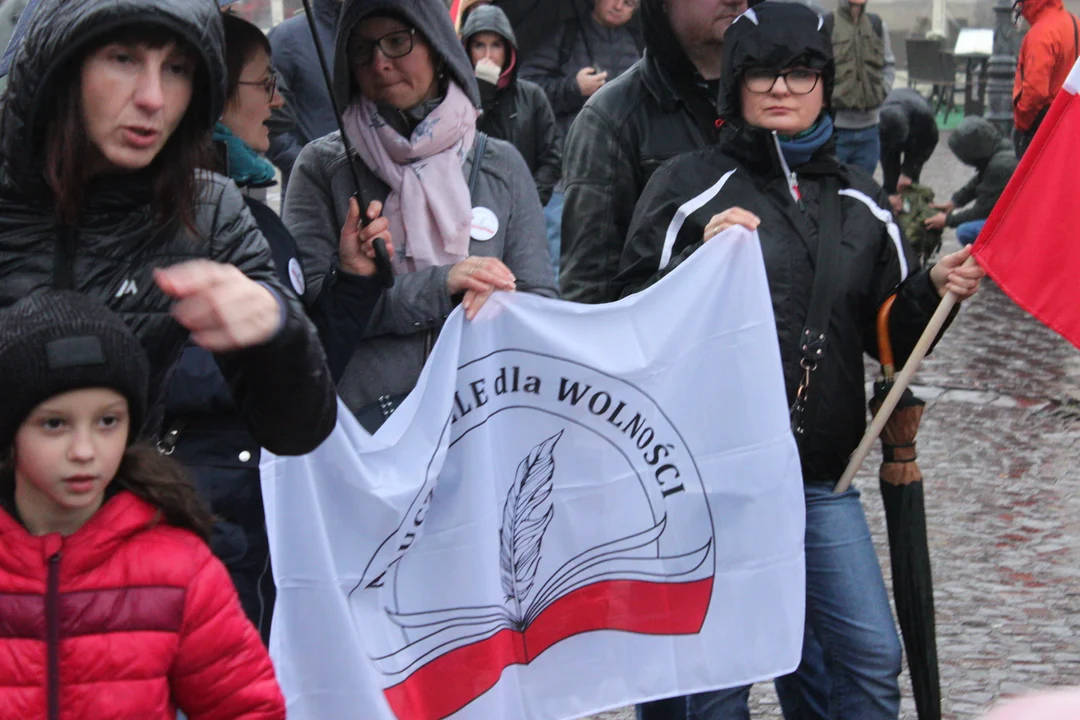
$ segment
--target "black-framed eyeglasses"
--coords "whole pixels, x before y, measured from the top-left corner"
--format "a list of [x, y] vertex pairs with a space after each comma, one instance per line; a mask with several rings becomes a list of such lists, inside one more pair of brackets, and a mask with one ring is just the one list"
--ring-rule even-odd
[[799, 68], [778, 72], [769, 69], [759, 68], [753, 68], [745, 71], [743, 78], [744, 87], [753, 94], [765, 94], [772, 91], [778, 78], [782, 77], [789, 92], [798, 95], [810, 94], [818, 84], [822, 71]]
[[393, 31], [382, 36], [373, 42], [364, 40], [353, 43], [350, 53], [352, 65], [363, 66], [370, 65], [374, 60], [375, 48], [379, 49], [386, 58], [393, 59], [403, 57], [412, 52], [414, 46], [415, 28], [405, 30]]
[[272, 71], [263, 79], [258, 81], [237, 81], [239, 85], [261, 86], [266, 94], [269, 101], [272, 101], [277, 88], [277, 78], [276, 73]]

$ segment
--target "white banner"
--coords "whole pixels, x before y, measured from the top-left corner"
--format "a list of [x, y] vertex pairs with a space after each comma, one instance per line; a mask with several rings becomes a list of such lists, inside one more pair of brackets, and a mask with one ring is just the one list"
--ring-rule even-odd
[[316, 452], [302, 458], [267, 458], [262, 471], [277, 595], [271, 649], [292, 720], [436, 720], [447, 717], [492, 720], [560, 720], [651, 699], [751, 683], [794, 670], [801, 654], [804, 604], [804, 505], [797, 449], [791, 435], [771, 304], [757, 236], [737, 228], [714, 240], [652, 289], [611, 305], [587, 306], [498, 292], [471, 323], [458, 310], [449, 318], [416, 389], [375, 436], [368, 435], [342, 406], [337, 430]]

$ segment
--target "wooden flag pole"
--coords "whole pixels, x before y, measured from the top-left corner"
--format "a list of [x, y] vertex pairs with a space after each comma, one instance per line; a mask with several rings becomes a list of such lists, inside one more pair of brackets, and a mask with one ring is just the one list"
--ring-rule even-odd
[[[853, 453], [845, 470], [834, 490], [835, 493], [842, 493], [848, 489], [855, 475], [861, 467], [874, 443], [878, 438], [904, 392], [957, 302], [957, 296], [950, 291], [943, 298], [901, 371], [897, 375], [893, 385], [859, 445]], [[969, 257], [968, 263], [975, 261]]]

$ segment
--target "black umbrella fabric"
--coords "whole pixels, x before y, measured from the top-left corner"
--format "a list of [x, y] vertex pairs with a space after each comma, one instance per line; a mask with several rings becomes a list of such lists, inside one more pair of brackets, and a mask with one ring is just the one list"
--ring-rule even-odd
[[[919, 720], [941, 720], [940, 685], [932, 578], [927, 535], [923, 478], [916, 461], [915, 438], [926, 405], [907, 389], [881, 433], [883, 460], [878, 476], [886, 517], [895, 604], [904, 644]], [[877, 329], [883, 378], [875, 384], [869, 410], [876, 415], [893, 383], [895, 370], [888, 328], [889, 316], [895, 295], [884, 303], [878, 315]]]

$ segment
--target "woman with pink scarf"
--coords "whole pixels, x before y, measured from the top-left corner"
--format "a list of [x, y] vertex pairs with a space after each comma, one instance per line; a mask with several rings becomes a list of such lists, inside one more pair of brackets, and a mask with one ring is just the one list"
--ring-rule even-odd
[[[443, 321], [460, 302], [471, 320], [494, 291], [523, 291], [554, 297], [557, 293], [538, 194], [526, 163], [512, 145], [476, 132], [480, 100], [473, 69], [441, 0], [345, 0], [335, 46], [334, 94], [343, 107], [345, 128], [360, 157], [352, 159], [361, 177], [363, 201], [382, 200], [397, 250], [394, 262], [397, 284], [383, 295], [368, 326], [368, 339], [358, 348], [338, 385], [339, 394], [369, 431], [376, 431], [414, 385]], [[288, 189], [282, 218], [298, 243], [305, 268], [328, 268], [354, 190], [344, 143], [337, 132], [308, 144], [297, 159]], [[305, 279], [316, 288], [335, 278], [314, 272]]]

